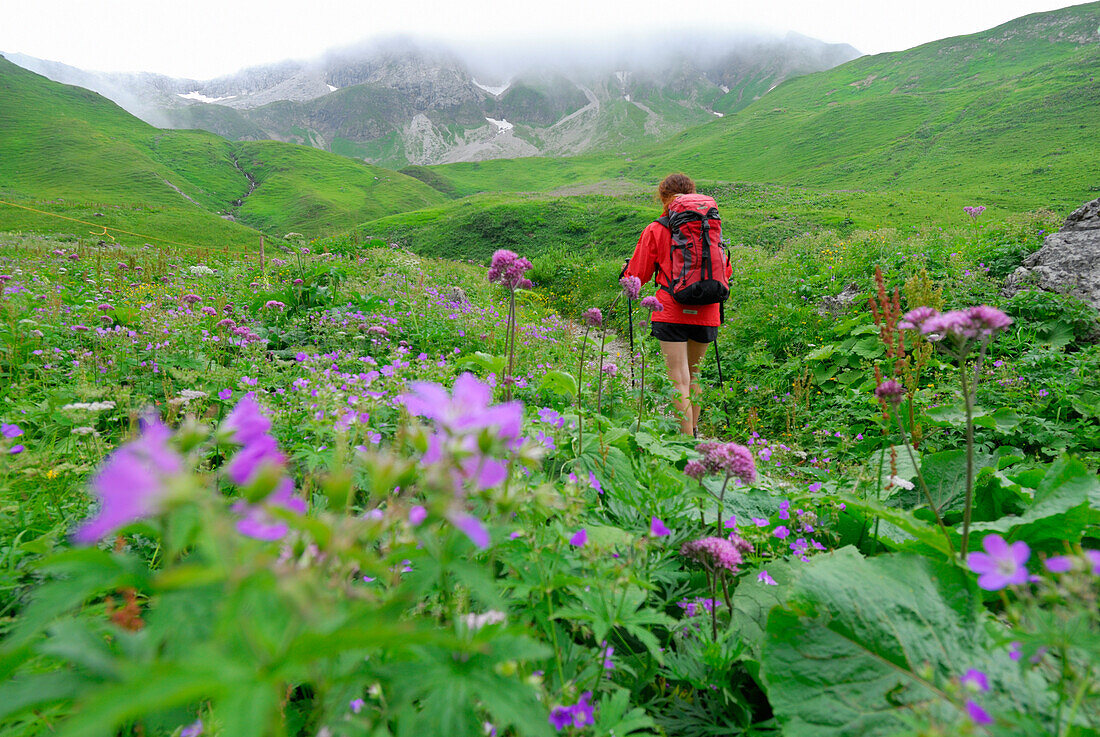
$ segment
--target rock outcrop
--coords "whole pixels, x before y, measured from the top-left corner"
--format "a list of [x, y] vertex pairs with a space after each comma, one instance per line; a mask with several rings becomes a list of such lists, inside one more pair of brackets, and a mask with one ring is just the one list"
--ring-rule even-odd
[[1006, 278], [1004, 293], [1009, 296], [1033, 283], [1048, 291], [1075, 295], [1100, 311], [1100, 197], [1083, 205], [1069, 216], [1060, 230], [1047, 236], [1041, 249], [1028, 256], [1020, 267]]

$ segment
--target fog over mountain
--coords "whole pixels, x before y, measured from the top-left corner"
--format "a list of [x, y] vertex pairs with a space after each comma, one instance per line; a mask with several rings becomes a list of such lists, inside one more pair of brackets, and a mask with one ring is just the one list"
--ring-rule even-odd
[[782, 37], [681, 30], [640, 35], [611, 44], [593, 40], [548, 39], [540, 42], [451, 42], [403, 37], [375, 39], [329, 51], [317, 58], [251, 67], [211, 80], [179, 79], [156, 74], [94, 72], [19, 54], [5, 55], [13, 62], [53, 80], [94, 90], [155, 126], [170, 128], [202, 128], [236, 140], [271, 139], [301, 143], [393, 167], [529, 155], [559, 155], [613, 149], [643, 140], [664, 137], [741, 109], [791, 77], [831, 68], [861, 55], [847, 44], [827, 44], [792, 32]]

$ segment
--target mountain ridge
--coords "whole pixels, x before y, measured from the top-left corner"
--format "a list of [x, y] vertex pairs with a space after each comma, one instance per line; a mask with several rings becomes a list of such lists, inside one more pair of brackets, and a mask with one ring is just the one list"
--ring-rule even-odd
[[[825, 43], [793, 33], [781, 38], [702, 37], [698, 56], [672, 48], [644, 61], [635, 49], [616, 58], [610, 50], [600, 65], [519, 63], [505, 81], [452, 50], [407, 40], [385, 40], [331, 51], [316, 59], [258, 66], [203, 82], [147, 73], [94, 73], [18, 54], [7, 55], [12, 61], [54, 80], [94, 89], [157, 127], [204, 129], [235, 140], [273, 139], [313, 146], [392, 167], [528, 155], [569, 155], [636, 144], [657, 136], [666, 136], [740, 109], [790, 77], [833, 66], [860, 54], [849, 45]], [[357, 95], [339, 94], [358, 87]]]

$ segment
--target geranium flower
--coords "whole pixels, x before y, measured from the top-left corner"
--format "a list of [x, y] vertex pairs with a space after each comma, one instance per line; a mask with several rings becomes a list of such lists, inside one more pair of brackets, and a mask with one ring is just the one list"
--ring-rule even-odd
[[172, 432], [157, 418], [153, 417], [142, 421], [142, 432], [138, 438], [120, 447], [111, 455], [92, 481], [92, 491], [99, 500], [100, 508], [97, 514], [74, 533], [73, 538], [79, 544], [93, 544], [118, 528], [138, 520], [150, 517], [160, 512], [168, 491], [166, 483], [167, 479], [182, 470], [182, 461], [177, 452], [167, 444]]
[[650, 532], [649, 532], [650, 536], [657, 537], [666, 536], [671, 534], [671, 530], [658, 518], [655, 516], [651, 518]]
[[1018, 541], [1010, 545], [999, 535], [994, 534], [984, 537], [983, 546], [986, 552], [970, 552], [967, 557], [967, 564], [972, 571], [979, 574], [978, 585], [985, 590], [999, 590], [1008, 585], [1021, 584], [1028, 582], [1028, 573], [1025, 564], [1029, 557], [1030, 551], [1026, 543]]

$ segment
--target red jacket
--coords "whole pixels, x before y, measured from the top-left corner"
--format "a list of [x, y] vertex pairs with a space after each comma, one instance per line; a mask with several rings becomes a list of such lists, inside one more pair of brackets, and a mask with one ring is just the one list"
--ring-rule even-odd
[[[655, 222], [648, 225], [641, 235], [624, 274], [638, 277], [644, 286], [656, 273], [657, 297], [664, 309], [652, 314], [652, 321], [707, 326], [717, 326], [721, 325], [719, 304], [699, 305], [682, 305], [675, 300], [667, 289], [659, 288], [667, 285], [667, 275], [671, 273], [671, 234], [669, 229]], [[732, 268], [727, 264], [727, 277], [732, 276]]]

